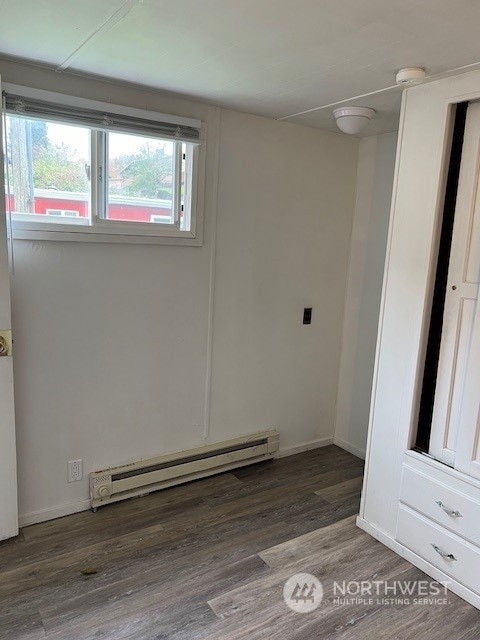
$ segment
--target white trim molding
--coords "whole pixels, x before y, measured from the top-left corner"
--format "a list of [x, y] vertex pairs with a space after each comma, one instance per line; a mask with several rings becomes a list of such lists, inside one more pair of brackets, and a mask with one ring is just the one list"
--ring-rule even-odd
[[365, 459], [366, 453], [366, 449], [361, 449], [339, 437], [335, 436], [333, 439], [333, 444], [362, 459]]
[[46, 521], [55, 519], [90, 509], [90, 499], [86, 499], [41, 510], [19, 515], [19, 526], [24, 527]]
[[330, 437], [322, 438], [311, 441], [298, 445], [282, 448], [274, 456], [274, 458], [281, 458], [293, 455], [318, 448], [325, 447], [334, 444], [334, 440], [333, 436]]

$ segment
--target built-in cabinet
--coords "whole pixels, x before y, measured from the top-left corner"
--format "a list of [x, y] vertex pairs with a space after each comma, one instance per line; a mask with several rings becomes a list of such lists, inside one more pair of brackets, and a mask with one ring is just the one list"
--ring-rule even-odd
[[365, 479], [358, 525], [437, 580], [448, 581], [451, 590], [480, 608], [480, 307], [478, 303], [480, 276], [480, 101], [480, 72], [473, 72], [408, 89], [404, 91], [378, 339], [367, 450]]

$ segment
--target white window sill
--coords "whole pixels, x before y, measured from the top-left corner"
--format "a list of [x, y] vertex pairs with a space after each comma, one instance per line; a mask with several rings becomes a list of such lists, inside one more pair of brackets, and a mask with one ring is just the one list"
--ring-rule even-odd
[[12, 223], [12, 235], [14, 240], [68, 241], [76, 242], [140, 244], [165, 245], [192, 246], [201, 246], [203, 242], [201, 237], [196, 236], [192, 233], [169, 229], [163, 230], [161, 235], [156, 230], [148, 229], [149, 233], [143, 234], [139, 231], [132, 232], [116, 230], [111, 232], [106, 229], [98, 229], [81, 225], [56, 225], [54, 230], [51, 224], [40, 223], [27, 229], [24, 225]]

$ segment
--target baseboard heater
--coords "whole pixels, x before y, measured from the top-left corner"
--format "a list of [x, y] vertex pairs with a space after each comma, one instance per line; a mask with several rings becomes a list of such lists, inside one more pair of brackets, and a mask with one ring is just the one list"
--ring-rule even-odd
[[90, 493], [91, 507], [95, 511], [97, 507], [201, 478], [269, 459], [279, 448], [279, 434], [274, 429], [239, 438], [176, 453], [143, 460], [129, 464], [90, 473]]

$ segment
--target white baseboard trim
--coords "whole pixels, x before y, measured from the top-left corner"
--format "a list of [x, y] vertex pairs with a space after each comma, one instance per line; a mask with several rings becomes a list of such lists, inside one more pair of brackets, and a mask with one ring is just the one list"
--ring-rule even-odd
[[24, 514], [19, 515], [19, 526], [23, 527], [58, 518], [90, 509], [90, 499], [85, 499], [79, 501]]
[[366, 454], [366, 449], [361, 449], [336, 436], [333, 439], [333, 443], [337, 446], [358, 457], [365, 460]]
[[418, 568], [438, 582], [448, 583], [447, 585], [448, 589], [475, 607], [480, 609], [480, 596], [475, 593], [440, 570], [401, 544], [383, 531], [359, 516], [356, 521], [357, 526]]
[[335, 442], [333, 436], [319, 439], [298, 445], [282, 448], [274, 455], [274, 458], [281, 458], [311, 450], [331, 445]]
[[[24, 527], [69, 515], [90, 509], [90, 500], [86, 499], [71, 503], [28, 513], [19, 516], [19, 526]], [[281, 449], [273, 456], [276, 458], [281, 458], [317, 448], [323, 447], [333, 444], [333, 437], [329, 437], [320, 439], [294, 446]], [[214, 474], [208, 473], [209, 476]]]

